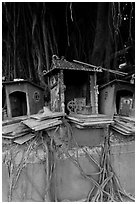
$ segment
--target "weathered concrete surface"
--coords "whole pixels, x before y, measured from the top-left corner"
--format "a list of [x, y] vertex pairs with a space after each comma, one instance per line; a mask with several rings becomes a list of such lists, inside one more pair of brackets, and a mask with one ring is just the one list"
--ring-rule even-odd
[[[47, 184], [46, 183], [46, 155], [41, 142], [37, 147], [37, 145], [30, 151], [26, 161], [26, 166], [22, 169], [19, 177], [15, 187], [12, 192], [12, 201], [17, 202], [44, 202]], [[93, 183], [86, 179], [81, 176], [80, 170], [72, 161], [68, 156], [62, 156], [56, 155], [54, 159], [55, 163], [55, 167], [52, 179], [53, 181], [50, 189], [52, 193], [51, 196], [52, 201], [54, 201], [54, 195], [56, 194], [57, 201], [69, 200], [70, 201], [77, 201], [82, 200], [86, 198], [90, 190], [94, 185]], [[119, 179], [121, 185], [127, 193], [135, 194], [135, 141], [124, 141], [124, 139], [119, 142], [111, 142], [111, 146], [110, 150], [111, 154], [111, 163], [114, 170]], [[13, 147], [9, 152], [8, 145], [5, 150], [3, 150], [4, 156], [3, 154], [2, 177], [2, 201], [8, 201], [9, 185], [9, 174], [7, 166], [8, 162], [12, 161], [14, 165], [14, 170], [15, 172], [17, 167], [21, 164], [24, 153], [27, 150], [24, 144], [15, 148]], [[76, 132], [76, 139], [80, 139], [81, 145], [84, 138], [88, 146], [93, 146], [90, 149], [90, 153], [99, 163], [101, 152], [101, 148], [98, 147], [92, 148], [102, 142], [104, 138], [104, 132], [102, 129], [98, 129], [100, 132], [100, 136], [96, 131], [94, 135], [94, 132], [92, 128], [90, 132], [88, 128], [85, 133], [84, 130]], [[95, 163], [88, 160], [84, 153], [79, 152], [78, 155], [79, 163], [81, 167], [87, 175], [91, 175], [98, 182], [98, 175], [92, 175], [92, 173], [97, 173], [99, 169]], [[76, 157], [74, 153], [76, 148], [70, 150], [71, 154]], [[95, 137], [97, 133], [97, 137]], [[15, 152], [12, 150], [16, 150]], [[13, 156], [11, 159], [11, 155]]]
[[100, 104], [99, 102], [99, 112], [104, 114], [112, 116], [115, 112], [116, 111], [115, 102], [114, 103], [115, 99], [115, 95], [114, 97], [115, 89], [114, 85], [112, 86], [106, 87], [106, 88], [100, 91], [99, 100]]
[[9, 182], [8, 169], [6, 165], [7, 164], [2, 164], [2, 201], [4, 202], [8, 202], [8, 194], [9, 186], [8, 188]]
[[[94, 147], [99, 146], [102, 142], [103, 144], [104, 138], [104, 128], [91, 128], [93, 127], [88, 128], [80, 129], [74, 126], [72, 126], [73, 136], [77, 142], [79, 146], [87, 146]], [[72, 144], [76, 145], [75, 142]]]
[[[12, 193], [12, 202], [25, 202], [29, 201], [34, 202], [44, 202], [44, 198], [46, 186], [46, 179], [45, 168], [43, 164], [28, 164], [26, 168], [23, 169], [21, 173], [16, 186]], [[8, 196], [9, 188], [8, 183], [9, 185], [9, 180], [7, 171], [7, 167], [4, 165], [3, 164], [2, 181], [2, 201], [4, 202], [8, 202]]]
[[[45, 190], [47, 185], [46, 181], [45, 160], [46, 156], [41, 144], [35, 149], [35, 147], [29, 154], [25, 162], [25, 165], [21, 170], [19, 174], [19, 178], [17, 175], [18, 170], [22, 163], [24, 156], [24, 151], [27, 145], [23, 145], [19, 146], [12, 151], [10, 148], [8, 151], [8, 149], [3, 152], [2, 176], [2, 201], [4, 202], [8, 201], [10, 186], [10, 182], [13, 181], [13, 186], [15, 183], [14, 189], [12, 185], [12, 193], [10, 194], [12, 203], [13, 202], [44, 202], [45, 196]], [[10, 168], [12, 169], [11, 173], [9, 176], [9, 172]], [[10, 165], [10, 161], [11, 162], [13, 166]], [[16, 177], [17, 178], [17, 182], [15, 182]]]
[[[64, 158], [66, 159], [57, 159], [56, 168], [56, 194], [58, 201], [68, 200], [71, 201], [76, 201], [84, 199], [86, 199], [89, 192], [92, 187], [93, 189], [94, 184], [88, 180], [84, 178], [81, 174], [80, 169], [68, 158]], [[87, 175], [92, 175], [92, 177], [95, 181], [98, 181], [99, 175], [93, 175], [91, 174], [99, 172], [99, 169], [97, 165], [93, 162], [89, 161], [89, 159], [83, 154], [78, 157], [79, 163], [81, 167], [83, 170]], [[94, 151], [90, 154], [98, 161], [99, 161], [99, 154], [95, 151], [93, 150]]]
[[130, 141], [132, 142], [128, 142], [124, 143], [125, 142], [120, 143], [116, 143], [111, 145], [111, 163], [114, 170], [119, 179], [121, 185], [125, 190], [128, 193], [132, 193], [130, 194], [135, 195], [135, 141]]

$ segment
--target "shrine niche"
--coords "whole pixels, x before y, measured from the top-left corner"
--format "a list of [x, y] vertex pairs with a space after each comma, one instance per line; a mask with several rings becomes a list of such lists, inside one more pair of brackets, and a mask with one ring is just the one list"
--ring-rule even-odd
[[120, 80], [114, 80], [102, 86], [99, 89], [100, 94], [99, 97], [99, 107], [100, 113], [112, 116], [114, 115], [133, 116], [135, 111], [135, 88], [134, 84], [132, 84], [126, 81]]
[[16, 117], [20, 116], [29, 115], [37, 113], [40, 109], [42, 109], [44, 105], [43, 88], [33, 83], [26, 80], [21, 80], [23, 81], [15, 81], [3, 82], [3, 88], [5, 91], [5, 105], [4, 109], [6, 109], [8, 119], [9, 118]]
[[98, 114], [98, 86], [96, 83], [97, 80], [96, 77], [97, 72], [100, 72], [100, 69], [90, 68], [86, 66], [80, 65], [77, 63], [73, 63], [68, 61], [64, 59], [53, 58], [51, 69], [45, 73], [45, 77], [47, 77], [49, 82], [51, 99], [50, 101], [51, 109], [53, 112], [58, 111], [65, 112], [68, 114]]

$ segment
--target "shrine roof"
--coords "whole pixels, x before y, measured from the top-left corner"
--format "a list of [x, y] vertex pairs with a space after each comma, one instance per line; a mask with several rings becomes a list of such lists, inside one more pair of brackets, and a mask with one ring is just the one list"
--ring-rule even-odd
[[43, 87], [40, 86], [36, 84], [31, 81], [27, 80], [16, 80], [14, 81], [6, 81], [2, 82], [3, 85], [7, 85], [20, 84], [25, 84], [26, 83], [31, 84], [31, 85], [41, 89], [44, 90]]
[[66, 59], [53, 59], [52, 62], [51, 69], [47, 71], [43, 71], [44, 75], [48, 75], [48, 74], [53, 72], [53, 71], [58, 69], [61, 70], [73, 70], [80, 71], [95, 72], [101, 72], [101, 70], [97, 68], [91, 68], [85, 65], [84, 66], [77, 63], [67, 61]]

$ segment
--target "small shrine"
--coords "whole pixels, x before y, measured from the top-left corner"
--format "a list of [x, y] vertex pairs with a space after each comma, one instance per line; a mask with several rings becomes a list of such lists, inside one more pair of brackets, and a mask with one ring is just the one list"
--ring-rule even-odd
[[122, 80], [116, 80], [116, 79], [104, 85], [102, 85], [99, 89], [99, 94], [100, 92], [99, 99], [99, 110], [101, 114], [112, 115], [118, 115], [129, 116], [133, 116], [135, 111], [135, 85], [130, 83], [130, 82]]
[[10, 81], [4, 82], [2, 83], [3, 87], [3, 95], [5, 95], [5, 99], [3, 99], [4, 102], [3, 107], [4, 105], [3, 110], [6, 110], [7, 118], [9, 119], [15, 117], [27, 115], [28, 116], [36, 113], [41, 109], [42, 109], [44, 105], [43, 90], [44, 92], [43, 88], [29, 81], [25, 80], [18, 80], [16, 81]]
[[78, 64], [79, 63], [70, 62], [65, 59], [63, 59], [53, 58], [51, 69], [45, 73], [45, 77], [49, 77], [48, 78], [50, 89], [51, 101], [51, 110], [54, 111], [60, 111], [65, 112], [68, 114], [87, 114], [85, 115], [92, 114], [98, 114], [98, 93], [97, 76], [97, 72], [101, 72], [101, 70], [96, 68], [92, 68]]

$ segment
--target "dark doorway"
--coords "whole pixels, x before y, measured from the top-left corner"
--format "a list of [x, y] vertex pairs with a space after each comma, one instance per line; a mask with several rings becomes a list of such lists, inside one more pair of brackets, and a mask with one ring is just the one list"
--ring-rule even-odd
[[12, 117], [22, 116], [23, 115], [27, 115], [27, 108], [26, 97], [26, 93], [17, 91], [15, 92], [14, 92], [9, 95], [11, 107], [11, 111]]
[[88, 73], [83, 71], [69, 70], [65, 70], [64, 75], [64, 83], [66, 87], [65, 94], [65, 111], [68, 115], [67, 105], [69, 101], [74, 100], [74, 98], [85, 98], [86, 100], [86, 104], [87, 106], [90, 102], [90, 98], [89, 81], [89, 77]]
[[118, 92], [117, 90], [116, 99], [116, 106], [117, 114], [121, 113], [120, 112], [120, 102], [122, 97], [127, 98], [132, 98], [133, 97], [133, 93], [131, 91], [125, 90], [119, 90]]

